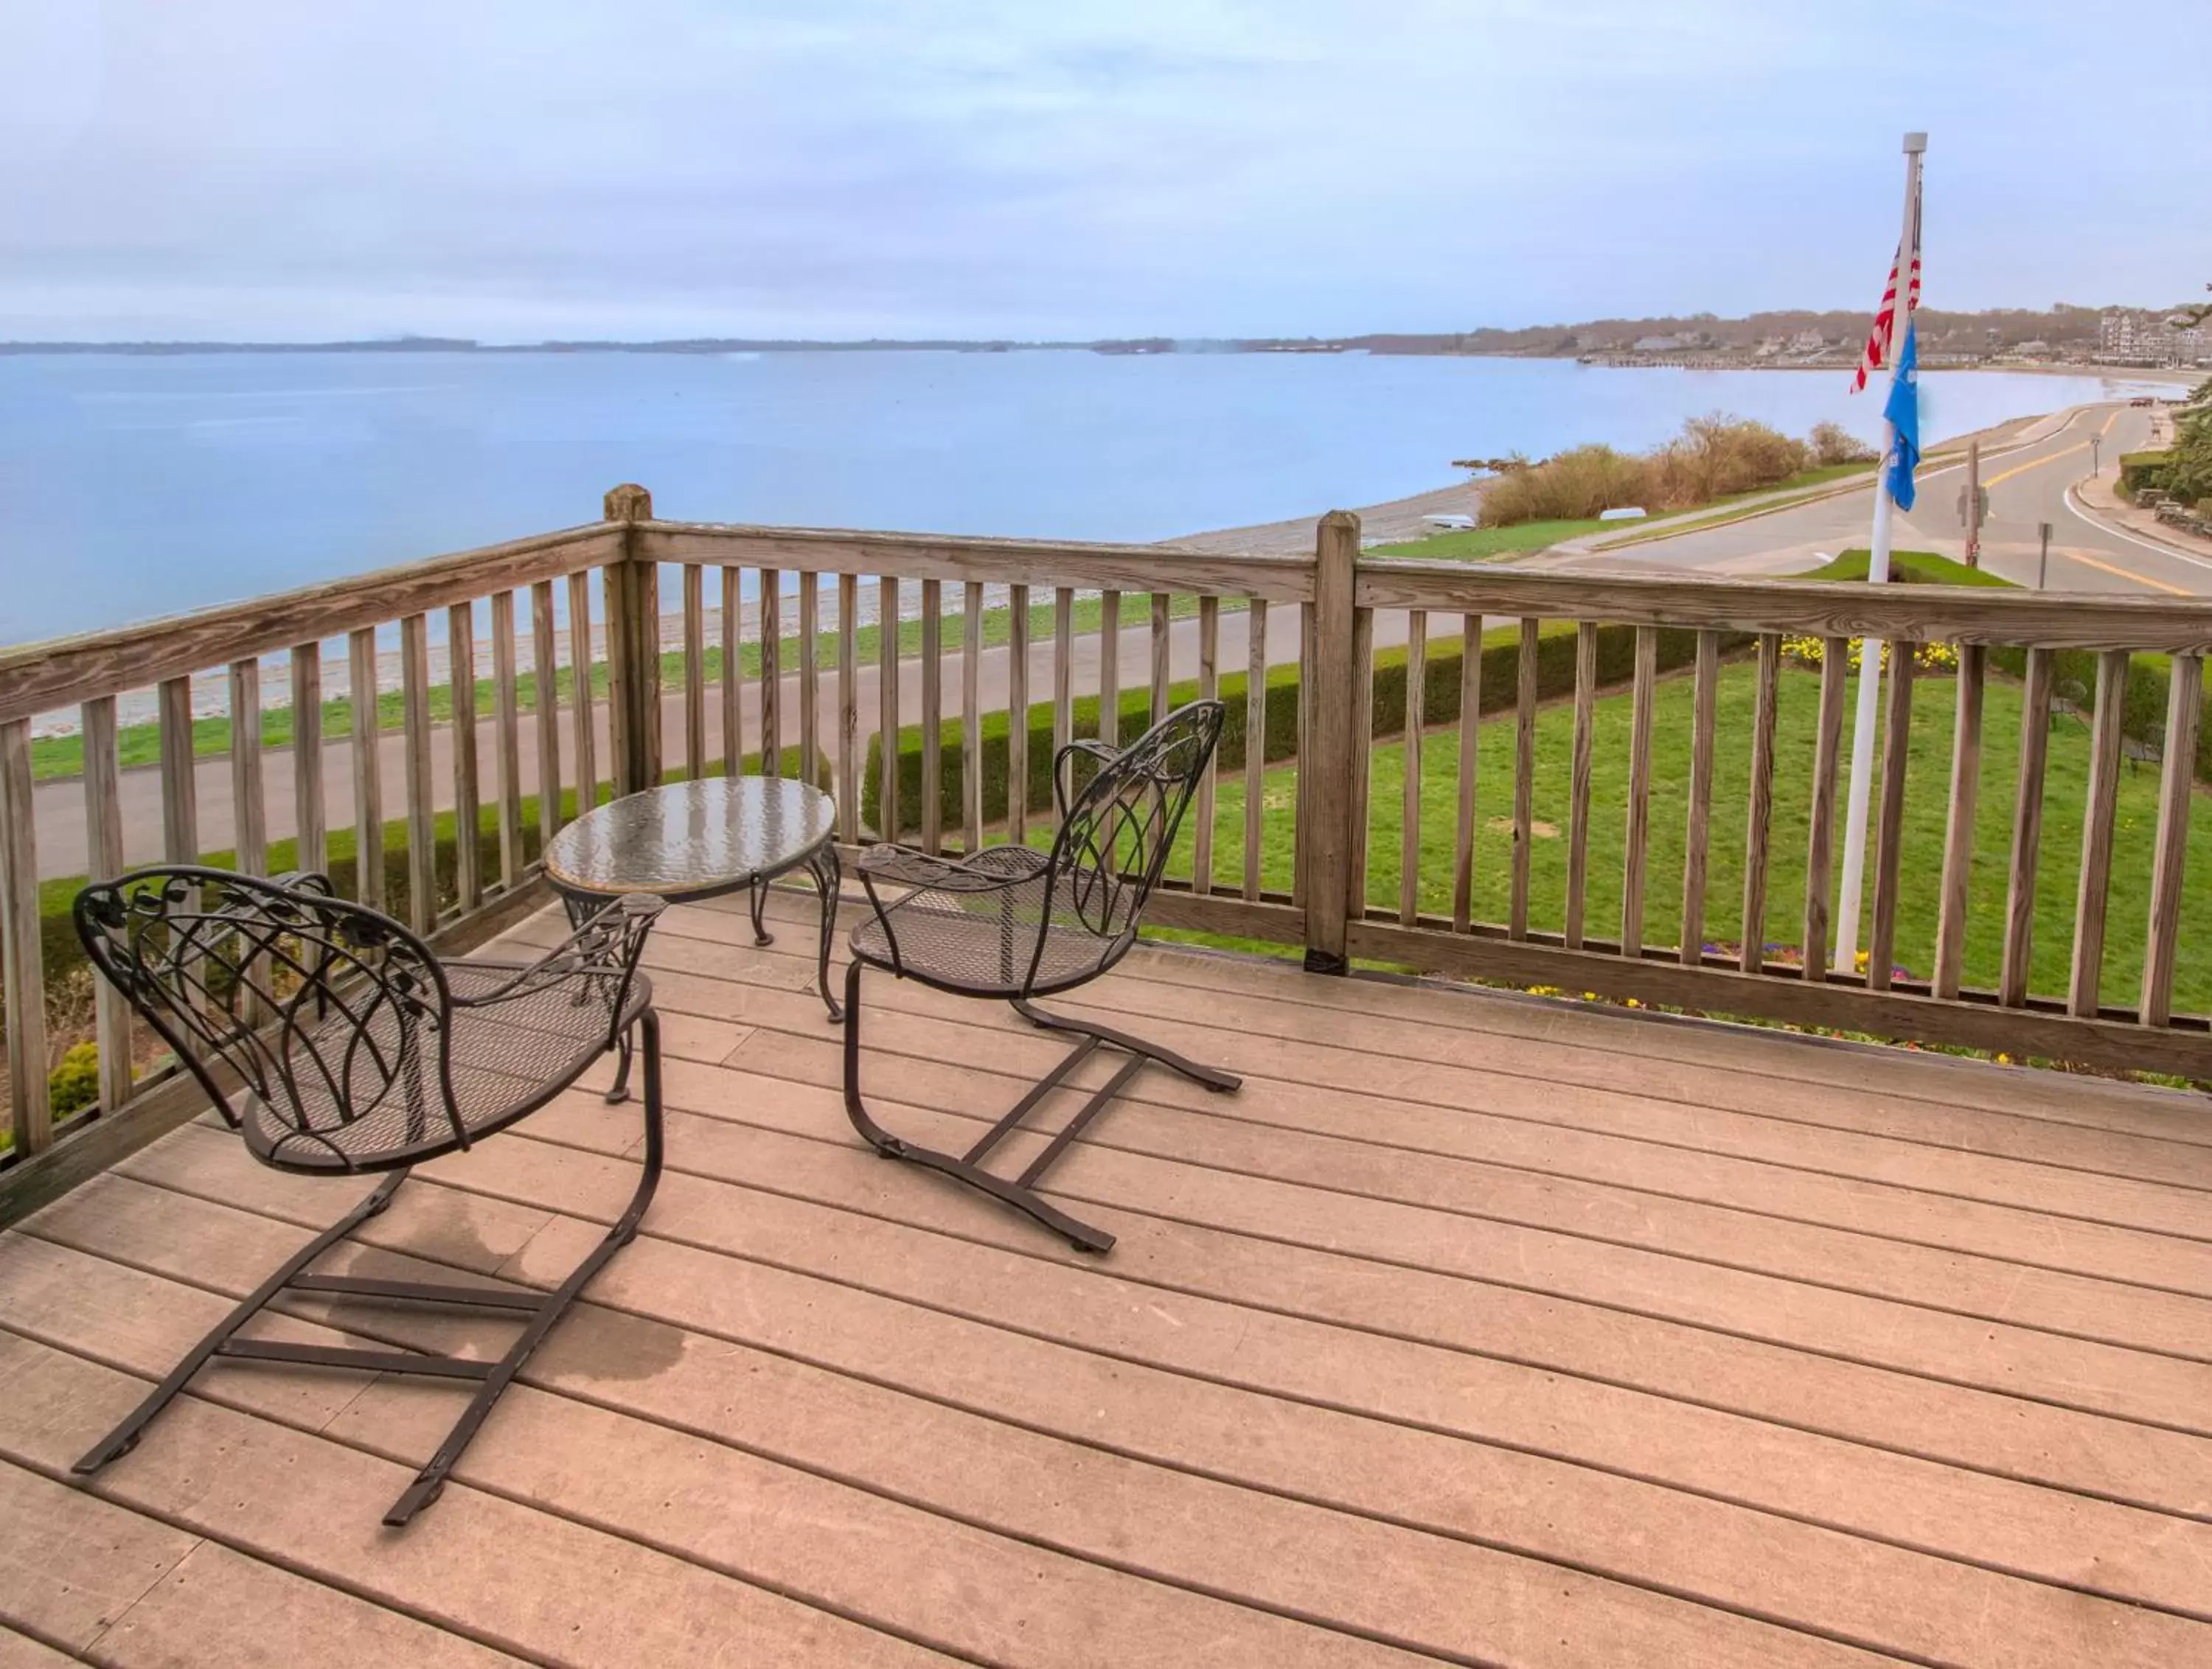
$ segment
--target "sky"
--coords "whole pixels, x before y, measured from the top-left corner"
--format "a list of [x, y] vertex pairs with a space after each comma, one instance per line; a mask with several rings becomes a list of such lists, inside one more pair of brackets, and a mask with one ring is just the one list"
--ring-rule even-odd
[[1889, 0], [632, 0], [594, 6], [535, 0], [0, 0], [0, 339], [471, 337], [1299, 336], [1508, 326], [1605, 316], [1871, 306], [1897, 235], [1904, 130], [1927, 130], [1927, 297], [1936, 307], [2179, 302], [2212, 282], [2212, 30], [2205, 0], [1892, 4]]

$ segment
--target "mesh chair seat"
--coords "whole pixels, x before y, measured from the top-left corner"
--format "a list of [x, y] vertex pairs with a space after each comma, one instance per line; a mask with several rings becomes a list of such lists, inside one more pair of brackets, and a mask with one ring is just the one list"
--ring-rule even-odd
[[399, 1048], [399, 1013], [387, 1005], [368, 1015], [365, 1026], [353, 1015], [335, 1011], [309, 1033], [315, 1047], [302, 1057], [337, 1058], [328, 1044], [357, 1029], [362, 1034], [350, 1059], [358, 1065], [342, 1101], [319, 1075], [295, 1077], [296, 1097], [281, 1116], [257, 1095], [240, 1108], [243, 1137], [256, 1156], [276, 1168], [301, 1171], [380, 1170], [419, 1162], [461, 1145], [454, 1116], [471, 1143], [499, 1130], [544, 1104], [573, 1083], [607, 1047], [611, 1033], [635, 1023], [652, 1002], [649, 983], [642, 973], [620, 976], [595, 971], [570, 972], [551, 979], [521, 981], [529, 964], [461, 960], [442, 964], [453, 1004], [449, 1022], [452, 1114], [440, 1083], [434, 1053], [416, 1048], [403, 1071], [387, 1079], [382, 1068]]
[[[1054, 889], [1048, 855], [1024, 847], [988, 847], [958, 865], [938, 865], [942, 884], [920, 886], [863, 921], [851, 936], [854, 956], [874, 966], [960, 994], [1011, 998], [1064, 990], [1098, 976], [1126, 951], [1133, 936], [1101, 937], [1073, 908], [1075, 881], [1064, 874]], [[1051, 921], [1044, 922], [1047, 889], [1054, 890]], [[971, 889], [959, 884], [963, 873], [982, 883]]]

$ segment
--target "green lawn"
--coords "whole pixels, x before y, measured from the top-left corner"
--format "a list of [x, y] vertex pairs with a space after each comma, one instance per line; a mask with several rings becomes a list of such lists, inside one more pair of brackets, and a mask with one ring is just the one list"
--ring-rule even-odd
[[1595, 519], [1536, 521], [1503, 527], [1482, 527], [1463, 531], [1440, 533], [1417, 540], [1376, 547], [1370, 554], [1396, 557], [1479, 561], [1505, 555], [1539, 550], [1568, 539], [1618, 525]]
[[[33, 747], [34, 776], [41, 780], [77, 776], [82, 770], [82, 737], [70, 735], [38, 739]], [[160, 726], [152, 721], [123, 726], [118, 734], [119, 761], [125, 768], [159, 762]], [[226, 754], [232, 744], [232, 724], [227, 716], [195, 720], [194, 752], [203, 757]], [[289, 746], [294, 737], [293, 711], [288, 705], [265, 710], [262, 719], [264, 746]], [[339, 698], [324, 702], [325, 739], [339, 740], [353, 733], [351, 699]], [[1072, 628], [1079, 634], [1096, 634], [1103, 622], [1103, 599], [1094, 596], [1074, 599]], [[987, 648], [1002, 646], [1012, 640], [1012, 610], [1002, 606], [985, 610], [982, 634]], [[1123, 630], [1149, 628], [1148, 594], [1125, 594], [1121, 608]], [[379, 729], [395, 731], [404, 726], [403, 695], [395, 690], [379, 695]], [[871, 623], [855, 630], [855, 655], [864, 664], [874, 662], [880, 652], [880, 628]], [[1048, 595], [1030, 607], [1032, 636], [1048, 640], [1054, 631], [1054, 605]], [[438, 684], [428, 694], [433, 724], [451, 722], [453, 693], [449, 684]], [[922, 634], [920, 620], [900, 622], [898, 647], [902, 658], [920, 654]], [[663, 654], [663, 685], [671, 691], [683, 689], [685, 668], [681, 652]], [[816, 665], [828, 671], [836, 666], [837, 637], [833, 632], [816, 635]], [[535, 673], [525, 672], [517, 677], [519, 708], [526, 714], [537, 707]], [[475, 692], [477, 715], [488, 718], [495, 710], [495, 691], [491, 680], [480, 680]], [[759, 645], [749, 640], [740, 649], [741, 676], [757, 678], [760, 665]], [[704, 678], [710, 686], [721, 681], [723, 654], [718, 645], [705, 650]], [[557, 672], [556, 700], [564, 707], [574, 698], [574, 670], [563, 666]], [[783, 638], [779, 659], [787, 669], [798, 664], [800, 640], [795, 634]], [[1196, 615], [1197, 598], [1176, 594], [1170, 612], [1177, 618]], [[604, 700], [608, 687], [606, 665], [599, 662], [591, 670], [594, 695]], [[947, 647], [957, 645], [963, 627], [959, 615], [948, 615], [945, 626]], [[1224, 600], [1224, 613], [1244, 608], [1242, 600]], [[948, 604], [957, 601], [958, 587], [947, 586]]]
[[[1924, 978], [1932, 968], [1948, 781], [1954, 683], [1924, 675], [1915, 685], [1896, 963]], [[2003, 933], [2021, 707], [2017, 685], [1992, 677], [1986, 689], [1982, 779], [1970, 897], [1965, 978], [1970, 985], [1994, 986]], [[2033, 944], [2032, 989], [2062, 995], [2066, 989], [2087, 765], [2087, 731], [2078, 719], [2060, 717], [2051, 737]], [[1782, 677], [1765, 941], [1794, 947], [1801, 938], [1818, 676], [1791, 666]], [[1722, 671], [1705, 940], [1733, 944], [1740, 933], [1754, 669], [1739, 662]], [[1692, 701], [1692, 681], [1676, 677], [1660, 684], [1656, 711], [1644, 942], [1661, 946], [1678, 942]], [[2106, 999], [2131, 1004], [2139, 992], [2157, 794], [2157, 767], [2129, 764], [2122, 771], [2104, 970]], [[1619, 693], [1596, 703], [1586, 932], [1617, 937], [1620, 919], [1630, 701]], [[1563, 702], [1540, 711], [1531, 865], [1531, 926], [1557, 932], [1563, 925], [1572, 709]], [[1479, 748], [1474, 916], [1502, 924], [1509, 896], [1514, 729], [1508, 713], [1484, 722]], [[1456, 803], [1456, 727], [1425, 737], [1419, 904], [1425, 911], [1449, 913]], [[1377, 748], [1370, 801], [1369, 899], [1387, 908], [1397, 903], [1404, 750], [1395, 743]], [[1269, 771], [1263, 879], [1271, 889], [1290, 886], [1294, 765]], [[1217, 886], [1240, 883], [1244, 812], [1242, 774], [1219, 784], [1215, 843]], [[2183, 935], [2176, 980], [2176, 1009], [2212, 1010], [2212, 938]], [[2184, 919], [2201, 920], [2212, 910], [2212, 829], [2201, 812], [2192, 819]], [[1190, 836], [1186, 829], [1177, 864], [1187, 872]]]

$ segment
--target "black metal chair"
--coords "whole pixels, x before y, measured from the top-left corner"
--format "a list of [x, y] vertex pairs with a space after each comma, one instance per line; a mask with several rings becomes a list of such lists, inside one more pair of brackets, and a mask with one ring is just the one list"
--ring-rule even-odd
[[[657, 1184], [664, 1155], [659, 1028], [648, 984], [635, 968], [659, 901], [623, 898], [594, 915], [559, 947], [532, 963], [440, 959], [408, 928], [373, 909], [334, 897], [323, 877], [263, 879], [201, 866], [166, 865], [86, 888], [75, 901], [76, 925], [93, 963], [187, 1065], [256, 1159], [279, 1170], [319, 1175], [392, 1173], [342, 1219], [296, 1253], [192, 1350], [136, 1411], [73, 1467], [87, 1476], [137, 1446], [146, 1427], [210, 1359], [284, 1362], [477, 1381], [479, 1389], [453, 1430], [383, 1520], [401, 1526], [431, 1501], [499, 1396], [586, 1284], [635, 1233]], [[635, 1024], [642, 1035], [645, 1150], [641, 1177], [628, 1209], [583, 1264], [551, 1293], [487, 1285], [447, 1285], [313, 1273], [309, 1266], [360, 1224], [385, 1210], [413, 1164], [469, 1146], [550, 1102]], [[285, 1292], [507, 1314], [524, 1324], [504, 1355], [489, 1360], [295, 1344], [238, 1334], [272, 1300]]]
[[[1133, 944], [1144, 906], [1158, 880], [1194, 792], [1220, 738], [1224, 707], [1208, 700], [1174, 712], [1122, 752], [1089, 740], [1071, 743], [1054, 757], [1054, 780], [1061, 826], [1048, 853], [1018, 845], [988, 847], [957, 862], [886, 844], [864, 852], [858, 870], [875, 914], [851, 935], [845, 1006], [844, 1091], [848, 1119], [882, 1156], [914, 1162], [986, 1192], [1067, 1238], [1077, 1249], [1105, 1253], [1115, 1237], [1064, 1214], [1033, 1192], [1048, 1169], [1150, 1059], [1217, 1092], [1234, 1091], [1242, 1080], [1108, 1027], [1040, 1011], [1033, 999], [1075, 989], [1109, 971]], [[864, 966], [961, 995], [1005, 1001], [1036, 1027], [1078, 1035], [1082, 1041], [962, 1156], [939, 1152], [890, 1134], [870, 1116], [860, 1091], [860, 986]], [[984, 1157], [1102, 1044], [1124, 1051], [1129, 1059], [1062, 1126], [1019, 1175], [1010, 1180], [981, 1168]], [[1097, 771], [1079, 792], [1072, 786], [1073, 768], [1089, 759]], [[879, 882], [913, 889], [888, 904], [877, 891]]]

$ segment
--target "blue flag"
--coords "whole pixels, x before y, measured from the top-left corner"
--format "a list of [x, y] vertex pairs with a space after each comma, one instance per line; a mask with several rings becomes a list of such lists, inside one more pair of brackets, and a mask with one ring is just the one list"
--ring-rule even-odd
[[1885, 407], [1885, 415], [1894, 429], [1894, 446], [1887, 467], [1886, 483], [1893, 501], [1899, 508], [1910, 511], [1915, 500], [1914, 472], [1920, 456], [1916, 333], [1913, 325], [1909, 325]]

